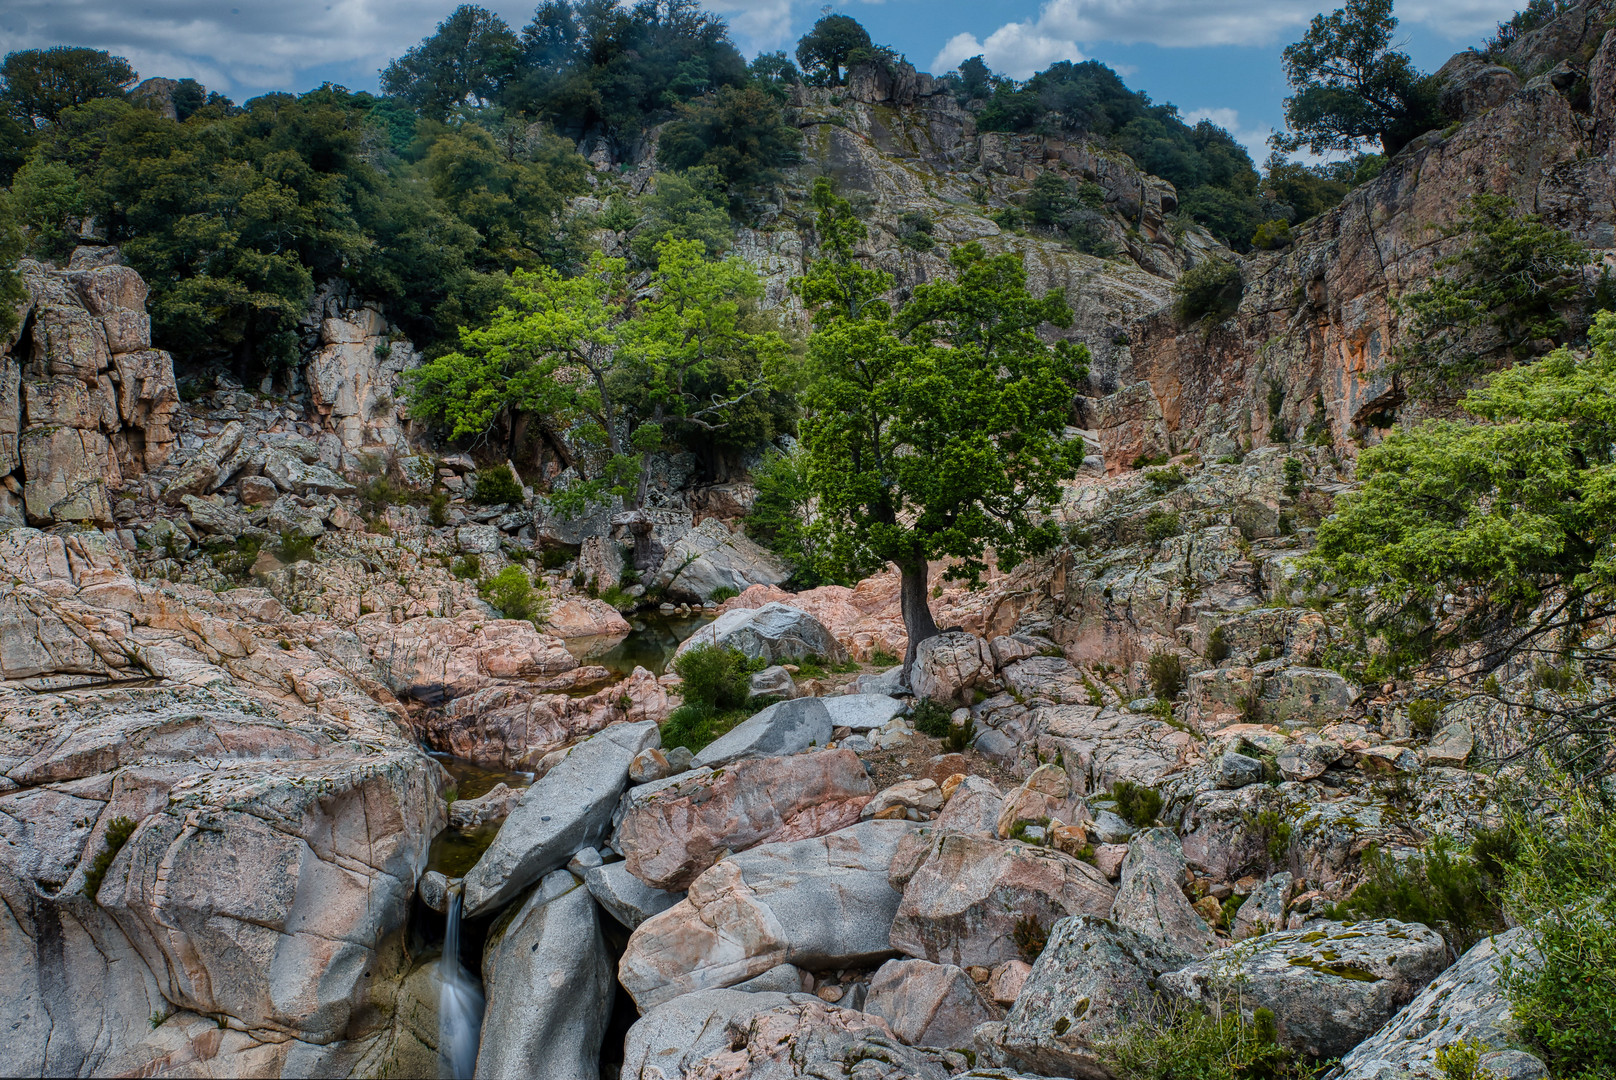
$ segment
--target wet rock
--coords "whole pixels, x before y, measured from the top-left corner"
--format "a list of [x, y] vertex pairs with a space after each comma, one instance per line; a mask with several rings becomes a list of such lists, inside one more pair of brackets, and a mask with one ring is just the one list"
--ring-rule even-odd
[[611, 957], [599, 927], [596, 906], [588, 890], [568, 871], [558, 869], [541, 880], [519, 908], [513, 908], [494, 923], [484, 950], [482, 974], [487, 999], [475, 1074], [478, 1079], [541, 1077], [559, 1080], [596, 1080], [599, 1074], [599, 1055], [615, 989]]
[[871, 820], [816, 839], [762, 845], [726, 858], [695, 879], [684, 901], [644, 922], [632, 935], [619, 967], [619, 979], [643, 1011], [687, 992], [741, 983], [783, 962], [813, 969], [866, 964], [892, 955], [891, 924], [901, 896], [886, 880], [897, 844], [914, 826], [901, 822]]
[[458, 799], [449, 805], [449, 825], [458, 828], [468, 830], [487, 823], [504, 820], [522, 798], [523, 790], [513, 789], [501, 782], [480, 797], [469, 799]]
[[1058, 920], [1074, 914], [1107, 914], [1117, 893], [1096, 868], [1062, 853], [1021, 844], [961, 835], [938, 836], [907, 880], [891, 933], [891, 945], [910, 956], [941, 963], [990, 966], [1022, 956], [1031, 935], [1045, 933]]
[[727, 852], [741, 851], [762, 843], [818, 837], [855, 823], [873, 794], [874, 788], [857, 756], [848, 750], [826, 750], [786, 757], [742, 760], [719, 768], [700, 767], [669, 781], [630, 789], [625, 795], [616, 840], [630, 872], [652, 887], [667, 890], [682, 890]]
[[[1341, 1080], [1377, 1080], [1386, 1069], [1400, 1076], [1437, 1078], [1442, 1075], [1434, 1065], [1435, 1050], [1463, 1040], [1472, 1041], [1491, 1051], [1506, 1051], [1514, 1039], [1510, 1001], [1500, 982], [1499, 963], [1508, 956], [1512, 963], [1530, 968], [1539, 962], [1528, 929], [1516, 928], [1479, 942], [1423, 989], [1386, 1024], [1348, 1052], [1341, 1061]], [[1530, 1076], [1533, 1063], [1543, 1076], [1542, 1063], [1535, 1058], [1510, 1065], [1525, 1070], [1514, 1075]]]
[[846, 660], [846, 652], [824, 625], [805, 611], [778, 603], [769, 603], [757, 608], [741, 608], [723, 611], [715, 621], [699, 629], [678, 647], [676, 656], [700, 645], [715, 645], [737, 649], [753, 659], [761, 658], [774, 662], [788, 662], [812, 656], [835, 662]]
[[908, 1045], [948, 1047], [968, 1045], [971, 1032], [978, 1024], [998, 1019], [998, 1011], [984, 998], [969, 975], [959, 967], [920, 960], [888, 960], [873, 976], [863, 1010], [885, 1020], [899, 1040]]
[[588, 869], [584, 876], [589, 890], [601, 907], [626, 928], [633, 930], [650, 917], [668, 909], [684, 898], [683, 892], [669, 892], [652, 888], [630, 873], [624, 862], [613, 862]]
[[1108, 1075], [1097, 1059], [1095, 1047], [1121, 1035], [1137, 1011], [1153, 1002], [1162, 975], [1184, 966], [1191, 958], [1163, 942], [1147, 938], [1107, 920], [1078, 915], [1055, 923], [1043, 952], [1036, 958], [995, 1042], [1006, 1059], [1020, 1067], [1045, 1074], [1084, 1077]]
[[1121, 927], [1132, 930], [1151, 940], [1167, 943], [1176, 951], [1195, 956], [1205, 955], [1216, 943], [1213, 933], [1201, 916], [1192, 909], [1182, 889], [1188, 875], [1183, 849], [1178, 839], [1169, 829], [1155, 828], [1140, 833], [1133, 838], [1121, 869], [1121, 885], [1109, 916]]
[[1314, 1057], [1336, 1057], [1355, 1047], [1417, 995], [1447, 964], [1447, 948], [1440, 935], [1422, 925], [1383, 920], [1362, 923], [1316, 922], [1305, 929], [1275, 933], [1243, 942], [1162, 978], [1164, 989], [1180, 999], [1210, 1003], [1229, 993], [1238, 981], [1240, 1009], [1249, 1017], [1258, 1007], [1273, 1010], [1283, 1044]]
[[694, 757], [693, 764], [697, 767], [719, 767], [748, 758], [776, 757], [796, 753], [812, 746], [823, 746], [831, 741], [834, 725], [822, 698], [799, 698], [770, 705], [715, 740]]
[[628, 765], [636, 753], [659, 740], [655, 722], [614, 725], [575, 746], [566, 758], [528, 788], [492, 843], [465, 878], [464, 906], [468, 918], [498, 907], [535, 881], [564, 864], [581, 846], [602, 842], [610, 827], [612, 812], [627, 781]]

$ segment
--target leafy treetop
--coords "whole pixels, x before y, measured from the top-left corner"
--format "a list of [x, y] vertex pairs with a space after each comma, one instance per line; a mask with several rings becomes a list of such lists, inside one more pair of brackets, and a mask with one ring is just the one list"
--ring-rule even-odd
[[0, 66], [0, 78], [3, 82], [0, 98], [9, 114], [32, 126], [43, 126], [56, 121], [66, 109], [95, 99], [122, 96], [136, 81], [136, 73], [125, 59], [100, 50], [63, 45], [41, 50], [22, 50], [8, 54]]
[[863, 26], [851, 17], [840, 14], [825, 14], [799, 41], [796, 52], [797, 60], [803, 71], [821, 83], [833, 86], [841, 84], [844, 70], [872, 51], [872, 40]]

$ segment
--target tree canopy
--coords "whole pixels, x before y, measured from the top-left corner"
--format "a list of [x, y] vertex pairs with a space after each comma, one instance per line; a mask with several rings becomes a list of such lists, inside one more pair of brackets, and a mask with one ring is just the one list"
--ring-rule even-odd
[[1356, 150], [1367, 142], [1376, 142], [1389, 157], [1417, 136], [1442, 123], [1434, 80], [1420, 73], [1407, 55], [1393, 48], [1392, 36], [1398, 21], [1392, 14], [1393, 0], [1349, 0], [1343, 9], [1315, 16], [1306, 35], [1283, 52], [1287, 81], [1295, 93], [1284, 102], [1288, 133], [1275, 135], [1272, 143], [1281, 150], [1294, 151], [1305, 146], [1316, 154]]
[[865, 231], [849, 204], [821, 177], [812, 190], [821, 255], [795, 286], [805, 305], [815, 310], [817, 327], [808, 344], [801, 436], [827, 560], [861, 570], [892, 561], [900, 568], [909, 663], [919, 642], [937, 632], [927, 605], [927, 559], [957, 559], [949, 573], [974, 580], [983, 572], [988, 548], [1001, 567], [1054, 546], [1059, 530], [1041, 514], [1059, 498], [1059, 480], [1074, 475], [1082, 461], [1083, 444], [1062, 438], [1077, 388], [1087, 371], [1088, 351], [1063, 340], [1050, 345], [1037, 334], [1041, 326], [1070, 326], [1071, 312], [1060, 290], [1036, 299], [1027, 290], [1025, 266], [1016, 254], [990, 256], [974, 243], [953, 250], [954, 280], [923, 283], [896, 313], [878, 297], [892, 286], [890, 276], [858, 265], [852, 252]]
[[866, 29], [852, 17], [841, 14], [826, 14], [800, 39], [796, 51], [797, 61], [803, 72], [823, 84], [834, 86], [842, 84], [844, 69], [871, 54], [872, 41]]
[[519, 40], [504, 21], [488, 10], [472, 5], [460, 5], [439, 25], [433, 34], [390, 63], [383, 72], [381, 81], [384, 92], [399, 97], [429, 119], [444, 121], [455, 108], [468, 103], [492, 103], [499, 98], [506, 80], [511, 77], [520, 52]]
[[136, 73], [125, 59], [100, 50], [63, 45], [41, 50], [21, 50], [8, 54], [0, 65], [0, 98], [10, 116], [32, 126], [43, 126], [58, 120], [65, 109], [98, 99], [123, 96], [136, 80]]

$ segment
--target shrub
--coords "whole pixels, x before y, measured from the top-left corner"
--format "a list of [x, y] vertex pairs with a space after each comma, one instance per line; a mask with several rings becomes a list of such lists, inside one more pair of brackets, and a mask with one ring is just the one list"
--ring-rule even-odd
[[112, 863], [137, 826], [137, 821], [125, 816], [118, 816], [110, 822], [104, 836], [102, 849], [93, 859], [84, 876], [83, 894], [94, 901], [101, 884]]
[[1273, 219], [1258, 226], [1252, 240], [1253, 247], [1263, 250], [1276, 250], [1289, 246], [1293, 239], [1290, 224], [1282, 219]]
[[1262, 810], [1244, 820], [1247, 831], [1255, 836], [1262, 845], [1272, 865], [1282, 865], [1288, 856], [1293, 832], [1292, 824], [1276, 810]]
[[1225, 627], [1221, 624], [1214, 628], [1208, 638], [1206, 654], [1207, 660], [1214, 665], [1220, 664], [1230, 655], [1231, 649], [1227, 641]]
[[1147, 541], [1157, 545], [1167, 539], [1180, 535], [1182, 531], [1178, 512], [1156, 509], [1149, 513], [1144, 522], [1144, 534]]
[[1154, 695], [1160, 700], [1171, 701], [1183, 690], [1187, 675], [1183, 659], [1176, 653], [1161, 648], [1152, 653], [1147, 663], [1147, 672]]
[[1101, 1064], [1119, 1080], [1289, 1080], [1315, 1076], [1318, 1072], [1278, 1042], [1277, 1025], [1270, 1009], [1258, 1008], [1250, 1022], [1245, 1021], [1236, 1000], [1229, 1000], [1212, 1013], [1198, 1005], [1156, 1003], [1146, 1015], [1125, 1026], [1117, 1038], [1097, 1047]]
[[948, 736], [951, 725], [951, 710], [944, 706], [928, 698], [921, 698], [916, 701], [911, 710], [910, 723], [919, 733], [937, 738], [944, 738]]
[[477, 553], [468, 553], [455, 559], [450, 568], [452, 576], [461, 580], [470, 580], [478, 578], [481, 574], [480, 557]]
[[872, 666], [889, 668], [900, 663], [900, 657], [878, 648], [871, 651], [869, 662]]
[[1368, 876], [1347, 899], [1332, 907], [1332, 916], [1353, 919], [1395, 918], [1401, 921], [1422, 923], [1441, 932], [1457, 956], [1486, 936], [1504, 929], [1499, 882], [1484, 874], [1478, 861], [1456, 850], [1448, 838], [1439, 837], [1401, 863], [1383, 850], [1369, 849], [1362, 860]]
[[1220, 322], [1234, 314], [1238, 309], [1243, 289], [1243, 281], [1239, 267], [1232, 260], [1210, 259], [1184, 272], [1174, 287], [1175, 297], [1174, 312], [1181, 321], [1188, 323], [1210, 316]]
[[472, 500], [482, 505], [519, 504], [525, 500], [522, 486], [508, 466], [500, 465], [479, 471]]
[[680, 746], [686, 747], [697, 754], [717, 737], [715, 730], [716, 710], [710, 705], [697, 702], [688, 702], [671, 711], [660, 727], [662, 748], [665, 750]]
[[678, 655], [673, 662], [674, 670], [682, 680], [681, 692], [686, 703], [698, 703], [712, 709], [730, 709], [745, 705], [750, 692], [750, 659], [738, 650], [710, 644], [696, 646]]
[[440, 491], [433, 494], [429, 504], [429, 521], [435, 527], [442, 527], [447, 523], [448, 515], [449, 495], [445, 492]]
[[1047, 944], [1048, 930], [1035, 916], [1027, 916], [1018, 919], [1013, 929], [1013, 939], [1023, 959], [1029, 964], [1035, 962]]
[[739, 590], [729, 586], [723, 586], [714, 590], [708, 599], [715, 603], [720, 604], [729, 599], [739, 596], [740, 594]]
[[1156, 454], [1152, 455], [1140, 454], [1132, 461], [1130, 467], [1137, 470], [1142, 468], [1165, 465], [1169, 459], [1167, 454]]
[[1163, 799], [1160, 793], [1148, 787], [1125, 780], [1119, 780], [1111, 787], [1111, 795], [1116, 802], [1118, 815], [1139, 829], [1147, 827], [1155, 822], [1163, 806]]
[[495, 576], [482, 582], [479, 588], [479, 593], [507, 619], [525, 619], [536, 618], [541, 615], [541, 606], [536, 600], [534, 587], [526, 571], [521, 566], [511, 565], [502, 570]]
[[546, 570], [557, 570], [562, 568], [573, 559], [577, 557], [577, 552], [567, 548], [556, 547], [542, 549], [539, 558], [541, 567]]
[[248, 579], [257, 560], [261, 547], [260, 540], [244, 536], [236, 539], [233, 543], [221, 542], [211, 546], [208, 550], [215, 569], [228, 577], [238, 581], [244, 581]]
[[1441, 710], [1440, 702], [1433, 699], [1416, 699], [1408, 702], [1407, 709], [1412, 733], [1422, 737], [1427, 737], [1434, 734]]
[[315, 553], [315, 540], [295, 530], [288, 530], [280, 533], [280, 541], [275, 553], [281, 562], [289, 565], [297, 562], [313, 560]]
[[1146, 481], [1154, 495], [1161, 496], [1181, 486], [1186, 482], [1186, 478], [1179, 466], [1175, 465], [1167, 468], [1150, 469], [1144, 475]]
[[1305, 466], [1301, 460], [1294, 457], [1287, 457], [1283, 465], [1284, 485], [1284, 493], [1287, 498], [1295, 499], [1304, 490], [1306, 479]]

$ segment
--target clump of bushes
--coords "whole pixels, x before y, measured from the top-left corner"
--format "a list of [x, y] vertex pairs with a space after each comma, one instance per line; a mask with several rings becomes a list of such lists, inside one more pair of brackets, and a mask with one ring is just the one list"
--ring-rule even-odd
[[1243, 291], [1243, 281], [1239, 267], [1231, 260], [1213, 259], [1201, 263], [1184, 272], [1174, 287], [1175, 299], [1174, 312], [1182, 322], [1191, 323], [1210, 316], [1218, 323], [1232, 316], [1238, 309]]
[[468, 553], [455, 559], [451, 565], [450, 572], [457, 580], [472, 580], [478, 578], [481, 573], [480, 556], [476, 553]]
[[214, 566], [219, 572], [234, 580], [246, 581], [250, 576], [261, 549], [261, 542], [254, 538], [243, 536], [237, 538], [234, 542], [222, 541], [209, 546], [207, 550]]
[[951, 710], [944, 706], [928, 698], [921, 698], [911, 707], [910, 723], [919, 733], [936, 738], [947, 738], [951, 725]]
[[1182, 531], [1179, 515], [1176, 511], [1156, 509], [1150, 512], [1144, 520], [1143, 529], [1146, 540], [1153, 544], [1158, 544], [1170, 538], [1180, 535]]
[[1047, 946], [1048, 930], [1035, 916], [1025, 916], [1017, 920], [1012, 933], [1013, 939], [1023, 960], [1029, 964], [1035, 962]]
[[1263, 223], [1257, 227], [1252, 242], [1254, 247], [1263, 250], [1278, 250], [1289, 246], [1293, 240], [1292, 231], [1289, 223], [1283, 219], [1275, 219]]
[[441, 527], [447, 524], [448, 516], [449, 497], [446, 492], [438, 491], [431, 496], [428, 509], [430, 523], [435, 527]]
[[1160, 793], [1153, 789], [1131, 781], [1119, 780], [1111, 788], [1111, 796], [1116, 801], [1118, 815], [1137, 828], [1147, 828], [1156, 821], [1163, 807], [1163, 799]]
[[1145, 481], [1149, 486], [1153, 495], [1160, 496], [1172, 491], [1186, 483], [1187, 479], [1182, 470], [1177, 464], [1166, 468], [1159, 468], [1147, 470], [1144, 475]]
[[104, 835], [102, 851], [98, 852], [85, 872], [82, 894], [94, 900], [105, 876], [115, 858], [137, 827], [137, 821], [125, 816], [118, 816], [110, 822]]
[[288, 530], [281, 533], [276, 553], [281, 562], [288, 565], [298, 562], [312, 560], [315, 555], [315, 539], [295, 530]]
[[520, 504], [524, 499], [524, 492], [521, 484], [508, 466], [500, 465], [479, 471], [472, 497], [473, 501], [481, 505]]
[[1154, 696], [1165, 701], [1172, 701], [1184, 689], [1187, 673], [1183, 660], [1177, 653], [1162, 648], [1153, 652], [1147, 663], [1147, 672]]
[[511, 565], [480, 584], [478, 593], [507, 619], [539, 619], [544, 613], [544, 606], [536, 595], [536, 591], [526, 571], [521, 566]]
[[1207, 660], [1214, 665], [1221, 664], [1231, 654], [1231, 648], [1228, 643], [1224, 624], [1219, 624], [1212, 631], [1208, 637], [1206, 655]]
[[1124, 1027], [1117, 1038], [1098, 1047], [1101, 1063], [1119, 1080], [1299, 1080], [1316, 1076], [1320, 1071], [1280, 1044], [1274, 1015], [1268, 1008], [1258, 1008], [1249, 1022], [1244, 1019], [1237, 1001], [1230, 1000], [1213, 1012], [1198, 1005], [1156, 1003], [1147, 1014]]
[[767, 665], [753, 660], [738, 650], [710, 644], [696, 646], [678, 655], [673, 662], [674, 671], [682, 678], [681, 693], [686, 703], [696, 703], [717, 709], [732, 709], [745, 705], [750, 693], [750, 674]]
[[1477, 859], [1455, 847], [1449, 839], [1439, 836], [1427, 847], [1400, 861], [1384, 850], [1371, 849], [1364, 854], [1363, 865], [1368, 876], [1347, 899], [1332, 907], [1332, 916], [1351, 920], [1386, 918], [1422, 923], [1442, 933], [1456, 956], [1480, 940], [1503, 929], [1501, 882], [1485, 871]]

